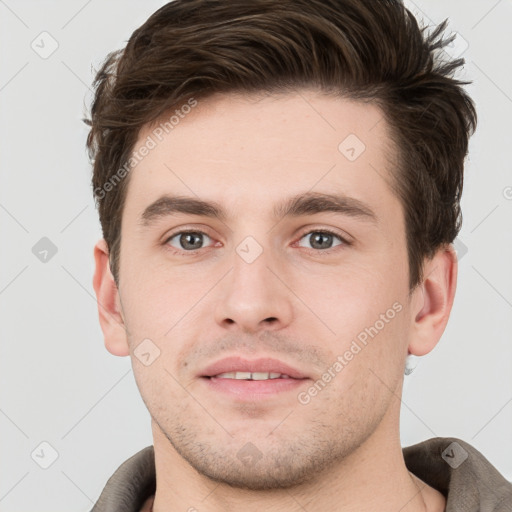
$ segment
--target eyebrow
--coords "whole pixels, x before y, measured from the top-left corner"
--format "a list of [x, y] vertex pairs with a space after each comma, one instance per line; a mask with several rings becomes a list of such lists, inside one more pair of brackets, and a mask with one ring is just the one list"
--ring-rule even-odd
[[[291, 197], [276, 205], [273, 210], [274, 218], [294, 217], [329, 212], [341, 214], [377, 224], [377, 215], [368, 205], [357, 199], [341, 194], [332, 194], [312, 192], [308, 192]], [[178, 214], [185, 214], [203, 216], [226, 222], [228, 215], [219, 203], [186, 196], [178, 196], [164, 195], [149, 205], [141, 215], [141, 224], [147, 227], [161, 218]]]

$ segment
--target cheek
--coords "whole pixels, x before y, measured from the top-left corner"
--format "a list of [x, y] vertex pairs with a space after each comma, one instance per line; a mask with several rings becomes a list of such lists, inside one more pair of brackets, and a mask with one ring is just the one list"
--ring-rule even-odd
[[[166, 354], [166, 347], [161, 347], [161, 355], [150, 366], [146, 366], [139, 361], [136, 357], [132, 358], [134, 377], [141, 396], [148, 409], [158, 422], [167, 421], [166, 415], [177, 415], [186, 411], [192, 404], [190, 396], [185, 390], [185, 384], [179, 385], [173, 371], [167, 361], [169, 354]], [[172, 407], [168, 406], [172, 403]]]
[[[293, 283], [292, 288], [299, 298], [303, 298], [304, 304], [328, 324], [338, 337], [342, 335], [356, 335], [359, 331], [371, 326], [396, 303], [402, 304], [407, 291], [406, 285], [407, 281], [405, 277], [390, 270], [391, 265], [373, 260], [366, 262], [362, 261], [348, 265], [344, 265], [305, 269], [294, 269], [285, 276], [289, 283]], [[388, 316], [393, 317], [396, 311], [392, 310]]]
[[[122, 282], [121, 299], [129, 333], [133, 337], [149, 337], [162, 338], [189, 312], [205, 293], [205, 282], [193, 277], [184, 279], [182, 272], [173, 272], [155, 267], [150, 267], [146, 264], [133, 264], [130, 271], [126, 272], [130, 277]], [[127, 263], [137, 263], [128, 259]]]
[[334, 333], [326, 337], [324, 341], [330, 352], [333, 364], [341, 359], [343, 369], [340, 373], [339, 385], [343, 387], [354, 385], [359, 388], [372, 382], [378, 386], [390, 385], [394, 388], [403, 373], [403, 362], [406, 352], [408, 335], [407, 288], [397, 278], [388, 280], [387, 276], [379, 270], [361, 270], [351, 275], [345, 274], [342, 279], [336, 280], [335, 274], [324, 281], [324, 292], [320, 292], [322, 281], [314, 294], [310, 292], [308, 296], [309, 305]]
[[[340, 421], [352, 421], [362, 423], [353, 427], [368, 428], [368, 422], [377, 421], [397, 398], [399, 385], [403, 376], [403, 357], [400, 340], [401, 327], [398, 323], [394, 325], [390, 323], [377, 333], [368, 334], [363, 330], [366, 336], [364, 343], [355, 337], [338, 342], [337, 358], [332, 360], [339, 362], [342, 368], [335, 376], [329, 385], [328, 397], [326, 392], [325, 398], [334, 411], [339, 411]], [[347, 410], [352, 411], [350, 415], [345, 414]]]

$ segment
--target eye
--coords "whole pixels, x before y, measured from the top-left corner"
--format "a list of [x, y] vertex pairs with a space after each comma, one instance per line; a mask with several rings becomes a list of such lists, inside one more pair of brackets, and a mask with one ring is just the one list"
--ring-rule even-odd
[[167, 239], [165, 243], [179, 250], [192, 251], [196, 250], [201, 249], [205, 238], [211, 241], [211, 238], [205, 233], [201, 231], [181, 231], [172, 235]]
[[[187, 252], [192, 253], [201, 249], [205, 248], [205, 242], [212, 246], [212, 239], [205, 232], [198, 230], [182, 230], [171, 235], [165, 240], [164, 245], [171, 246], [174, 253]], [[319, 230], [315, 230], [304, 233], [300, 239], [298, 244], [299, 246], [308, 248], [317, 252], [329, 252], [337, 246], [341, 245], [350, 246], [351, 242], [348, 241], [340, 235], [332, 231], [323, 229]], [[303, 240], [309, 240], [310, 247], [304, 244]], [[336, 238], [339, 243], [333, 245]]]
[[[339, 235], [331, 231], [327, 230], [315, 230], [304, 234], [301, 238], [302, 241], [304, 239], [309, 240], [312, 249], [321, 250], [328, 250], [338, 245], [349, 245], [351, 244]], [[341, 242], [334, 246], [332, 245], [335, 238], [336, 238]], [[304, 247], [304, 245], [299, 242], [300, 246]]]

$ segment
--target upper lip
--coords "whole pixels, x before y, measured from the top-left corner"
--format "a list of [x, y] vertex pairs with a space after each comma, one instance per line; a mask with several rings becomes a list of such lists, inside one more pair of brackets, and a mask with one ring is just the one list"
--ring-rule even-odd
[[248, 360], [238, 356], [232, 356], [218, 361], [207, 366], [200, 374], [201, 377], [210, 377], [229, 372], [268, 372], [281, 373], [297, 379], [309, 378], [298, 370], [279, 360], [270, 358], [261, 358], [252, 360]]

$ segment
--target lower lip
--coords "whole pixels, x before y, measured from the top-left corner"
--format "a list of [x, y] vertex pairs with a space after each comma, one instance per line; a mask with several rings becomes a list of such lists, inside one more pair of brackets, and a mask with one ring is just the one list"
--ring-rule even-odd
[[293, 391], [302, 386], [308, 379], [281, 378], [264, 380], [242, 380], [225, 378], [211, 377], [202, 378], [208, 387], [214, 391], [222, 392], [228, 394], [233, 395], [239, 398], [253, 400], [259, 398], [267, 398], [271, 395], [275, 395], [279, 393]]

